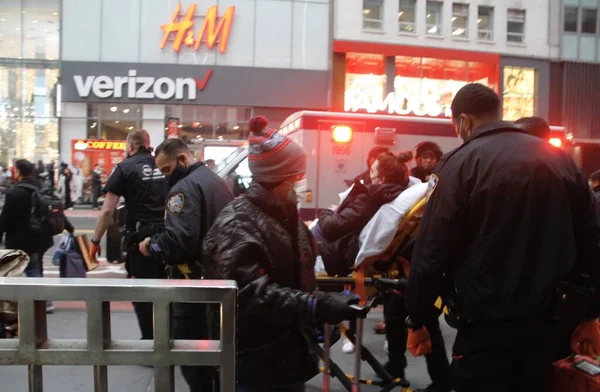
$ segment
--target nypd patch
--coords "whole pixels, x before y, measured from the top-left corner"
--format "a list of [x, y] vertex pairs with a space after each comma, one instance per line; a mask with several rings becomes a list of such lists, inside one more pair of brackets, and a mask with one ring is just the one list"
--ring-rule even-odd
[[429, 199], [435, 190], [439, 182], [439, 178], [435, 174], [431, 174], [429, 178], [427, 191], [426, 192], [426, 197], [428, 201]]
[[179, 215], [181, 212], [184, 206], [184, 199], [185, 201], [184, 194], [180, 193], [170, 197], [167, 202], [167, 207], [169, 211], [170, 212], [175, 215]]

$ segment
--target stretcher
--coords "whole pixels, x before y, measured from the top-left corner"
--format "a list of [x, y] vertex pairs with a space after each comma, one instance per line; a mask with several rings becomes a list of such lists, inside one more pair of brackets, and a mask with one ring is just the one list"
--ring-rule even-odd
[[[346, 290], [350, 290], [359, 296], [361, 300], [360, 305], [369, 310], [382, 303], [387, 295], [401, 295], [405, 292], [406, 280], [408, 273], [408, 261], [412, 252], [415, 236], [426, 205], [426, 196], [422, 194], [417, 200], [399, 220], [392, 238], [384, 252], [364, 258], [355, 268], [351, 276], [345, 277], [317, 276], [317, 284], [320, 290], [327, 291], [327, 287], [336, 287], [343, 286]], [[323, 348], [316, 340], [309, 340], [309, 345], [317, 354], [323, 363], [322, 373], [331, 377], [324, 377], [322, 390], [326, 392], [330, 391], [330, 378], [337, 378], [349, 392], [359, 392], [361, 384], [380, 387], [380, 392], [388, 392], [399, 386], [403, 392], [410, 392], [410, 385], [406, 380], [394, 378], [385, 370], [383, 366], [362, 343], [363, 325], [364, 320], [359, 319], [350, 322], [350, 328], [343, 323], [339, 325], [341, 333], [355, 345], [355, 363], [353, 371], [353, 375], [347, 374], [332, 360], [330, 355], [331, 339], [333, 326], [325, 325], [323, 333], [324, 337]], [[379, 380], [368, 380], [360, 378], [361, 364], [365, 360], [379, 378]]]

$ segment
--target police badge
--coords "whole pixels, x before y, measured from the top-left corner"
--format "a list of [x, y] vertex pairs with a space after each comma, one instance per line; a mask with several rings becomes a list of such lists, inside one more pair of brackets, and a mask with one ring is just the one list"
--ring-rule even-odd
[[170, 212], [175, 215], [179, 215], [183, 208], [184, 204], [184, 195], [181, 193], [179, 193], [175, 195], [170, 197], [167, 202], [167, 207]]
[[426, 193], [426, 199], [429, 200], [429, 199], [435, 190], [438, 184], [439, 180], [439, 179], [436, 174], [431, 174], [428, 183], [428, 187]]

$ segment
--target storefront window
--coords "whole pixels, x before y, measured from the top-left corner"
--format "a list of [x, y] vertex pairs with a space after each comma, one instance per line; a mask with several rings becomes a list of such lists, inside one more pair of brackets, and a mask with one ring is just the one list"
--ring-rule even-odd
[[382, 29], [383, 11], [383, 0], [363, 0], [363, 29]]
[[383, 55], [366, 54], [348, 53], [346, 57], [345, 105], [345, 111], [355, 111], [363, 109], [372, 112], [377, 112], [384, 96], [386, 81], [384, 59]]
[[427, 0], [426, 5], [426, 24], [427, 34], [432, 35], [442, 35], [442, 26], [443, 22], [442, 13], [443, 3], [439, 1], [435, 1]]
[[525, 23], [525, 10], [519, 10], [509, 9], [507, 12], [507, 41], [515, 43], [524, 43]]
[[168, 105], [166, 108], [165, 131], [168, 131], [169, 120], [179, 123], [179, 137], [185, 142], [189, 144], [194, 144], [201, 143], [208, 139], [223, 141], [226, 140], [247, 140], [248, 134], [247, 123], [252, 115], [252, 109], [245, 107], [224, 107], [202, 106], [180, 105]]
[[399, 11], [398, 15], [399, 29], [400, 32], [409, 33], [415, 33], [415, 20], [416, 0], [399, 0]]
[[493, 16], [494, 8], [487, 6], [478, 6], [478, 18], [477, 22], [478, 30], [478, 40], [487, 41], [493, 41]]
[[468, 38], [469, 36], [468, 32], [469, 12], [469, 4], [453, 4], [452, 23], [452, 36], [458, 38]]
[[536, 81], [536, 71], [532, 68], [526, 68], [507, 66], [503, 68], [503, 118], [507, 121], [514, 121], [524, 117], [530, 117], [535, 115], [537, 98], [536, 94], [537, 90]]
[[130, 131], [137, 128], [141, 128], [142, 124], [142, 106], [135, 104], [88, 104], [88, 110], [87, 139], [94, 139], [119, 140], [125, 140]]

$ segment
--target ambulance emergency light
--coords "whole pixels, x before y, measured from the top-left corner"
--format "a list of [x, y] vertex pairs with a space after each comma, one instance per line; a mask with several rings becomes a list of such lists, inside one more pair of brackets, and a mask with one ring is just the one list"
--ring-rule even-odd
[[353, 131], [351, 127], [343, 125], [336, 125], [332, 127], [332, 138], [335, 143], [343, 144], [347, 144], [351, 142], [353, 137]]
[[562, 147], [562, 140], [559, 138], [550, 138], [549, 141], [550, 144], [554, 146], [559, 148]]

